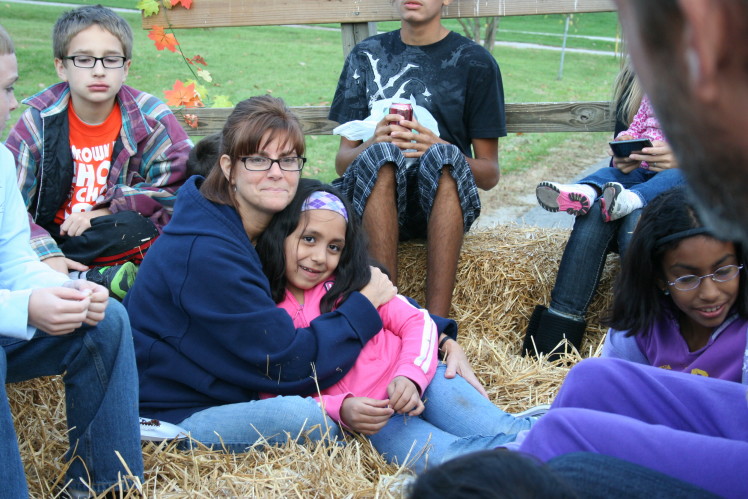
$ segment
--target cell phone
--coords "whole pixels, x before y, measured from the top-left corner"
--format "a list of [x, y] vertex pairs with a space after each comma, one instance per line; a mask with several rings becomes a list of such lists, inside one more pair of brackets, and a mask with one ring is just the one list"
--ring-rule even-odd
[[641, 152], [642, 149], [646, 147], [652, 147], [652, 142], [648, 139], [631, 139], [633, 140], [613, 141], [609, 142], [611, 148], [615, 157], [625, 158], [631, 156], [629, 154]]

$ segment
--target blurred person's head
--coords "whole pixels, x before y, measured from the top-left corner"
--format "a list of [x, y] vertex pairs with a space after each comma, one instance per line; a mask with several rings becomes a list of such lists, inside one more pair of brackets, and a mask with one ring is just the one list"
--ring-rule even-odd
[[419, 475], [409, 493], [409, 499], [461, 499], [465, 498], [498, 499], [522, 498], [527, 499], [570, 499], [578, 496], [542, 462], [530, 455], [503, 449], [476, 452], [464, 455], [448, 461]]
[[12, 40], [6, 30], [0, 25], [0, 134], [1, 136], [6, 124], [10, 118], [10, 113], [19, 106], [14, 94], [14, 85], [18, 78], [18, 69], [16, 57]]
[[616, 0], [629, 51], [645, 93], [650, 97], [666, 135], [675, 152], [704, 215], [704, 221], [724, 238], [738, 238], [748, 243], [748, 224], [743, 219], [748, 210], [748, 143], [745, 139], [745, 131], [748, 127], [748, 0]]

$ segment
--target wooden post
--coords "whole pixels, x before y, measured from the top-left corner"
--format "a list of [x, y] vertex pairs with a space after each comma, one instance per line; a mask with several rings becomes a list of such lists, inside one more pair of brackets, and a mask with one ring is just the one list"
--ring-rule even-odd
[[377, 33], [376, 22], [367, 22], [363, 23], [341, 23], [341, 30], [344, 59], [348, 55], [354, 46], [365, 39], [376, 34]]

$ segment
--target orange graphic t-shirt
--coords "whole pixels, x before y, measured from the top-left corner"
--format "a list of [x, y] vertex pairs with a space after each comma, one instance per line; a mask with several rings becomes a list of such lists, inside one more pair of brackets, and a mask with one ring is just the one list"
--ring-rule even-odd
[[72, 213], [90, 211], [95, 204], [104, 196], [112, 157], [113, 146], [120, 132], [122, 125], [121, 111], [118, 105], [113, 106], [112, 111], [104, 122], [98, 125], [90, 125], [84, 122], [75, 114], [71, 101], [68, 108], [69, 138], [74, 169], [72, 186], [68, 199], [59, 209], [55, 218], [55, 223], [60, 224]]

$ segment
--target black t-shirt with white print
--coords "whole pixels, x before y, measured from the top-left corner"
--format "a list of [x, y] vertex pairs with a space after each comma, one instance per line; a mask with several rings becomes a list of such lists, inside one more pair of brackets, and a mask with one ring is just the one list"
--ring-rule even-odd
[[492, 55], [481, 46], [452, 31], [441, 41], [427, 46], [412, 46], [404, 44], [400, 37], [400, 30], [371, 37], [356, 45], [346, 60], [338, 84], [328, 119], [342, 123], [354, 120], [362, 120], [369, 116], [372, 103], [383, 99], [394, 98], [408, 99], [413, 95], [417, 104], [429, 110], [438, 124], [441, 138], [455, 145], [467, 156], [471, 157], [471, 138], [494, 138], [506, 135], [503, 87], [499, 67]]

